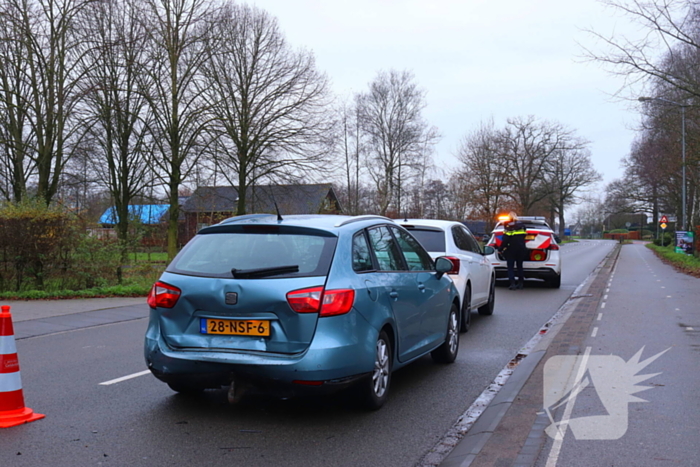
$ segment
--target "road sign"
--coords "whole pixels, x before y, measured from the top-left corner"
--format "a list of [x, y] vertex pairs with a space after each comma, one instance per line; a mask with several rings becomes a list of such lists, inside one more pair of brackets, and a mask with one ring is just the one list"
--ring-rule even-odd
[[660, 226], [661, 229], [665, 230], [667, 228], [667, 224], [665, 223], [661, 223]]
[[[660, 220], [659, 222], [662, 224], [664, 224], [668, 222], [668, 219], [666, 215], [663, 215]], [[664, 228], [666, 227], [661, 227]]]

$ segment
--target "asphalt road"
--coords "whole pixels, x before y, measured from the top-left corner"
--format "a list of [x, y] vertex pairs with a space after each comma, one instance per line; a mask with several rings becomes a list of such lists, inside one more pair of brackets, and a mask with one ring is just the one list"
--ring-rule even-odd
[[[504, 367], [559, 308], [615, 245], [609, 241], [586, 241], [562, 246], [564, 269], [561, 289], [551, 289], [529, 282], [524, 290], [511, 291], [504, 287], [497, 287], [496, 311], [492, 317], [473, 316], [472, 328], [463, 338], [457, 363], [445, 366], [434, 364], [428, 356], [394, 374], [389, 402], [379, 412], [365, 412], [346, 398], [322, 398], [287, 400], [253, 398], [229, 406], [225, 391], [209, 391], [201, 398], [188, 398], [175, 394], [148, 373], [111, 384], [100, 384], [144, 372], [143, 339], [146, 326], [146, 305], [124, 307], [124, 313], [138, 314], [142, 308], [144, 318], [17, 339], [26, 405], [47, 416], [43, 420], [0, 431], [0, 464], [13, 466], [62, 465], [180, 465], [393, 466], [412, 466], [420, 462]], [[31, 326], [32, 320], [25, 320], [22, 326]]]

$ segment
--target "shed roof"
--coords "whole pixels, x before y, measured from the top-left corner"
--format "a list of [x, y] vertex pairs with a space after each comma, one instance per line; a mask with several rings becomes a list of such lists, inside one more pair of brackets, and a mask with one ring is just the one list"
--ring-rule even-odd
[[[276, 202], [282, 214], [313, 214], [318, 213], [326, 199], [330, 196], [332, 202], [338, 203], [331, 184], [298, 184], [296, 185], [258, 185], [247, 188], [246, 205], [247, 212], [272, 213], [276, 212], [275, 206]], [[182, 209], [186, 212], [236, 212], [238, 197], [238, 191], [236, 187], [230, 186], [219, 186], [215, 187], [198, 187], [183, 205]]]

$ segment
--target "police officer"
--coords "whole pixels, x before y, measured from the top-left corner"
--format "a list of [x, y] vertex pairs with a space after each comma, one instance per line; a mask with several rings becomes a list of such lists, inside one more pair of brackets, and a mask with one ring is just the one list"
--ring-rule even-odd
[[[504, 232], [499, 250], [506, 259], [507, 263], [508, 276], [510, 284], [509, 289], [522, 289], [524, 283], [523, 266], [523, 262], [527, 256], [526, 239], [526, 229], [523, 223], [519, 222], [515, 218], [505, 225]], [[516, 285], [514, 268], [515, 270], [516, 266], [519, 280]]]

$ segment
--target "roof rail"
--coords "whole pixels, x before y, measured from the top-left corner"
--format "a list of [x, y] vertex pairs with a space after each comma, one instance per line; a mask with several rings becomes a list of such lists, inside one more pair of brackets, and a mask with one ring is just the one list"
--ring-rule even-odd
[[527, 220], [531, 221], [535, 220], [542, 221], [546, 221], [546, 218], [543, 216], [518, 216], [517, 219], [520, 220]]
[[221, 221], [219, 224], [226, 224], [244, 220], [264, 217], [275, 216], [274, 214], [265, 214], [259, 213], [257, 214], [248, 214], [227, 218]]
[[335, 227], [340, 227], [351, 223], [365, 220], [376, 219], [387, 220], [393, 223], [394, 221], [388, 217], [377, 215], [358, 215], [344, 220], [336, 224], [335, 223]]

